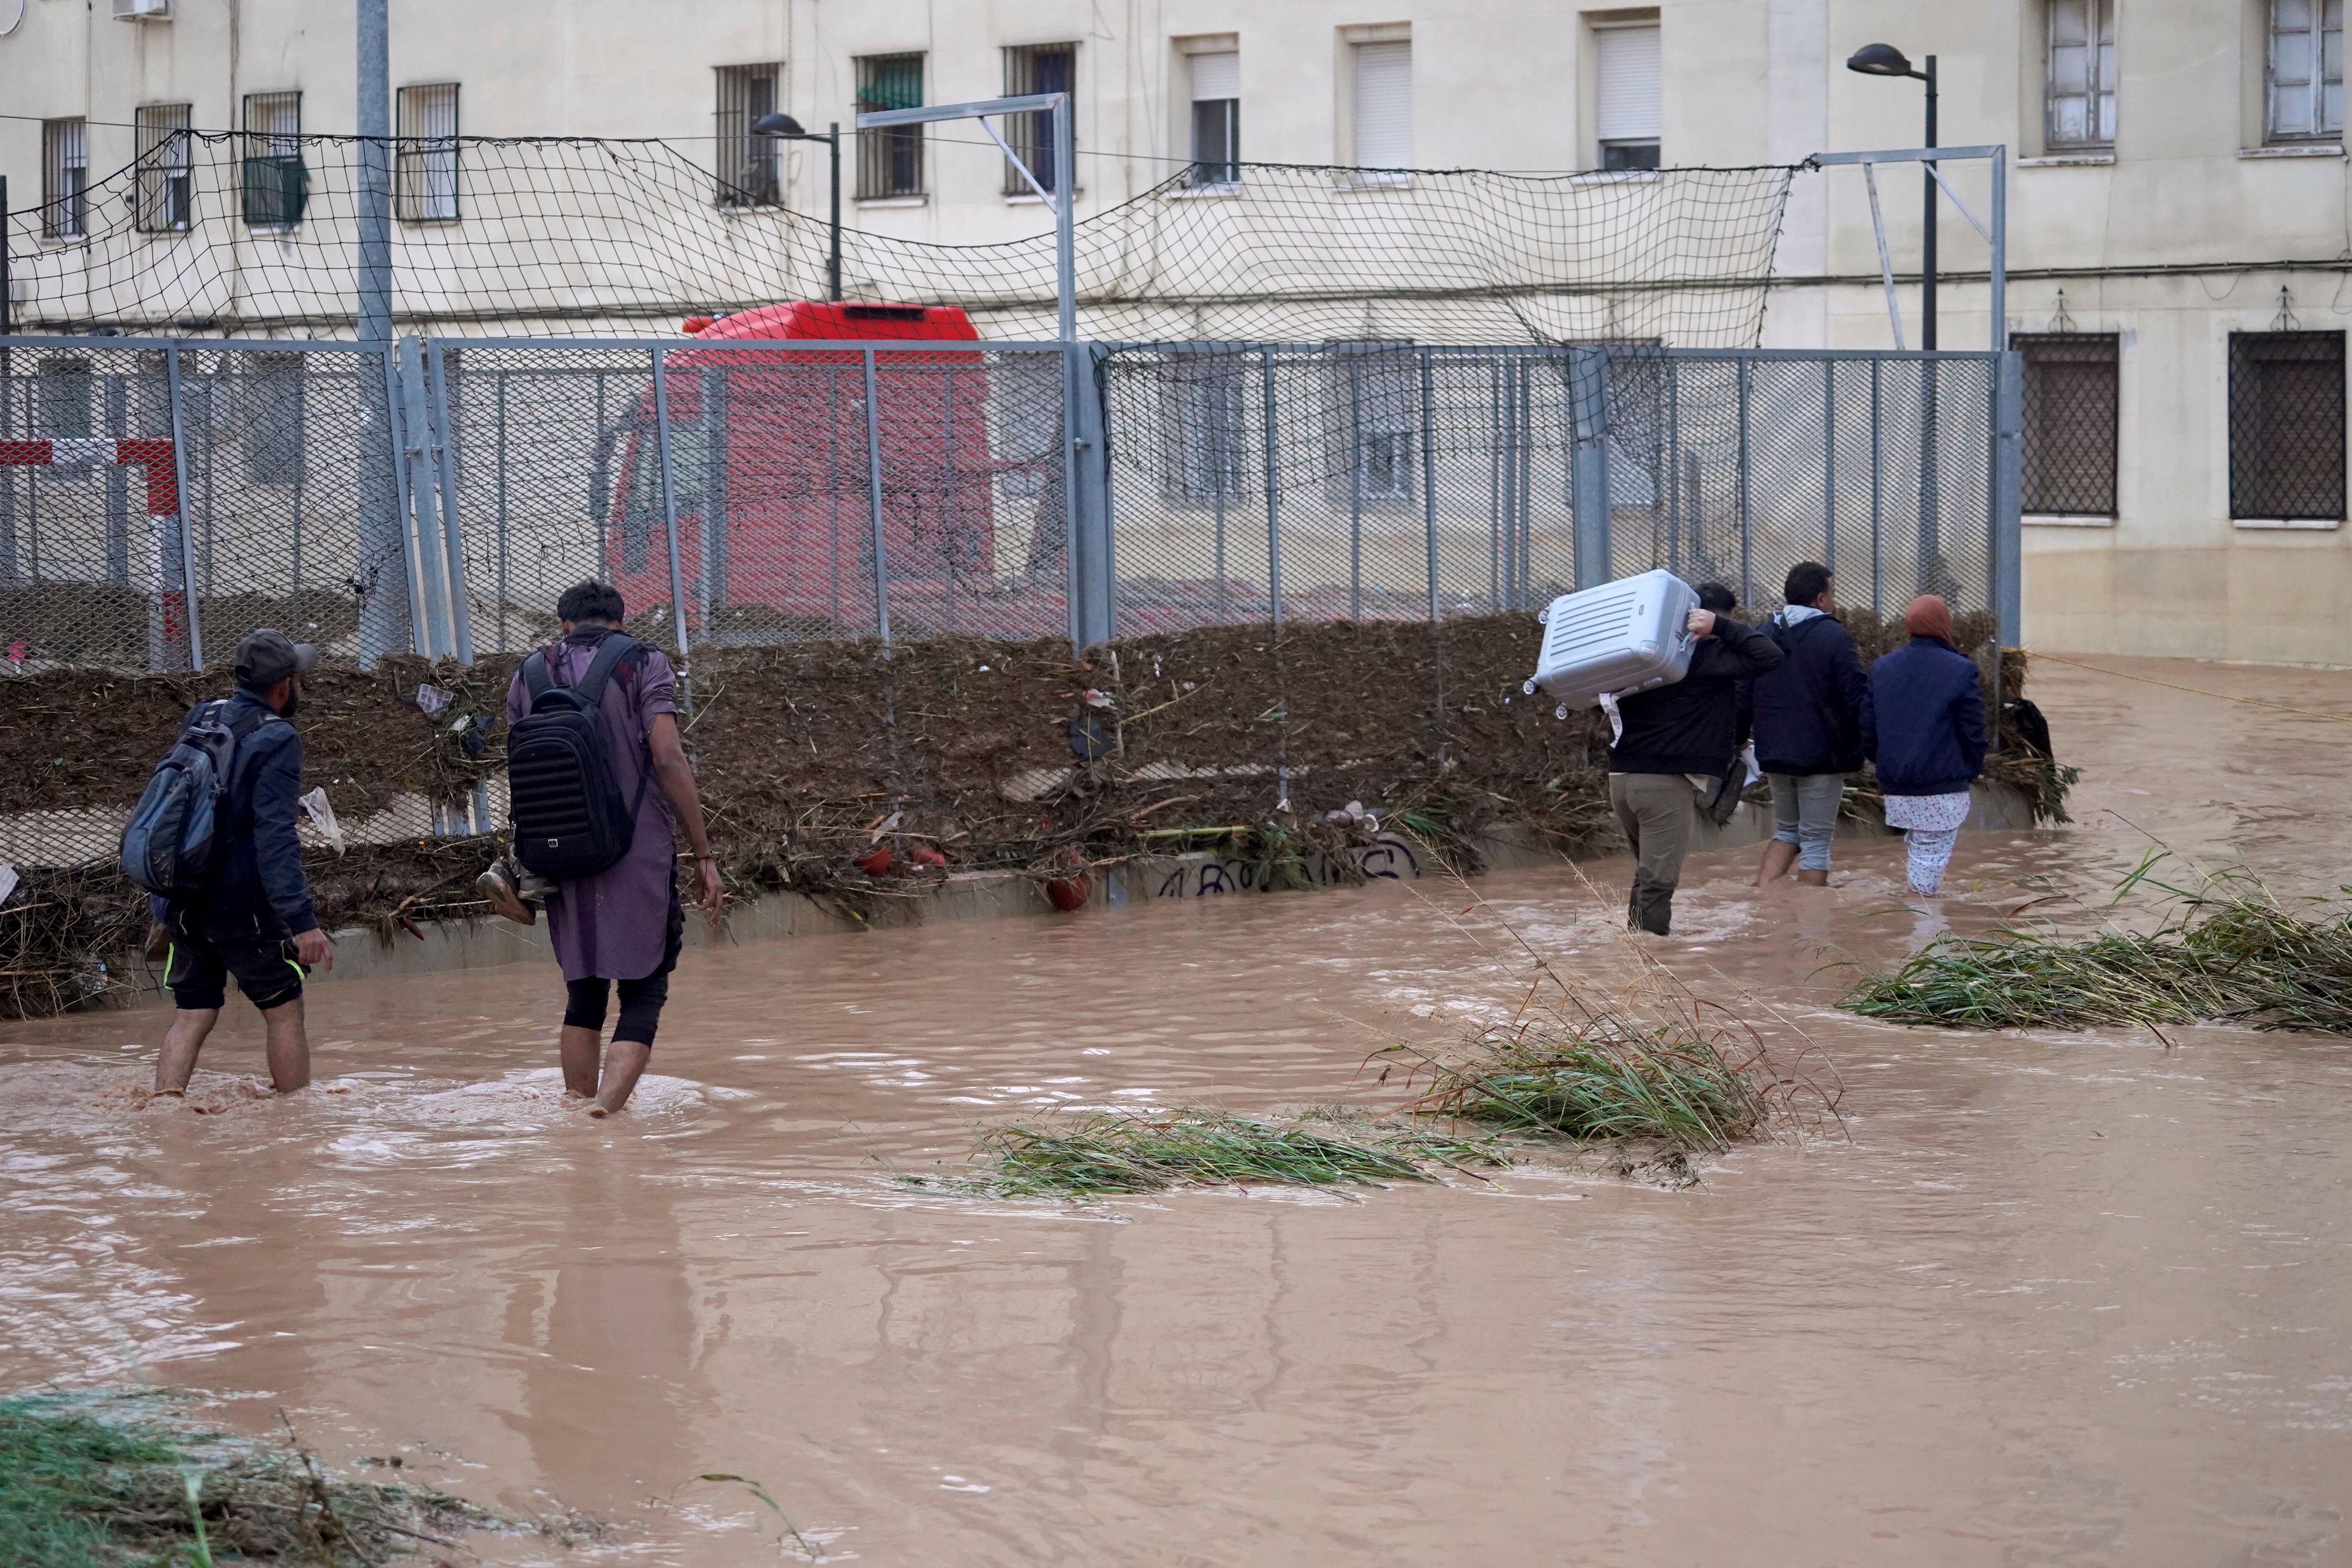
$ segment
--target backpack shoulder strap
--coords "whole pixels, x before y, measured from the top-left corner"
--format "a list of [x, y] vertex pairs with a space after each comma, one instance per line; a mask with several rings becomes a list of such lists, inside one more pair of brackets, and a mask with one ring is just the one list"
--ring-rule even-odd
[[614, 631], [601, 640], [594, 657], [578, 682], [576, 689], [584, 700], [593, 704], [600, 701], [605, 686], [618, 665], [626, 658], [638, 651], [643, 646], [625, 634]]
[[542, 648], [532, 653], [523, 663], [522, 673], [528, 696], [534, 701], [553, 686], [552, 661], [548, 649]]

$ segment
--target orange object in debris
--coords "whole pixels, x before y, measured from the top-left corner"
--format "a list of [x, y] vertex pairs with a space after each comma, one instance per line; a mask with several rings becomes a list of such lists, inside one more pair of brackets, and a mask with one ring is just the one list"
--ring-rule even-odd
[[914, 863], [919, 866], [944, 869], [947, 865], [946, 858], [937, 849], [923, 846], [916, 846], [908, 852]]
[[856, 868], [867, 875], [878, 877], [890, 870], [895, 861], [894, 851], [889, 846], [882, 846], [853, 862]]
[[1075, 876], [1052, 881], [1047, 884], [1046, 890], [1050, 900], [1057, 910], [1066, 912], [1074, 911], [1083, 907], [1090, 898], [1092, 888], [1091, 874], [1083, 871]]

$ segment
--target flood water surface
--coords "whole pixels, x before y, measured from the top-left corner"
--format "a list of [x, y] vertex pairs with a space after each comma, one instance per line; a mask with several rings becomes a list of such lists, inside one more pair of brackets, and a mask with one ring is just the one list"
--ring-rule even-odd
[[602, 1123], [564, 1104], [552, 1064], [561, 986], [551, 967], [321, 984], [312, 997], [319, 1089], [283, 1102], [255, 1096], [258, 1025], [234, 1002], [188, 1106], [142, 1101], [163, 1013], [149, 1009], [0, 1026], [0, 1388], [152, 1380], [206, 1392], [220, 1422], [267, 1431], [281, 1411], [335, 1465], [401, 1455], [405, 1470], [516, 1512], [570, 1507], [615, 1521], [613, 1540], [566, 1550], [531, 1539], [474, 1542], [488, 1559], [730, 1565], [779, 1561], [778, 1521], [721, 1472], [756, 1479], [824, 1556], [879, 1563], [2312, 1563], [2352, 1562], [2352, 1044], [2228, 1029], [1972, 1035], [1880, 1026], [1831, 1011], [1847, 961], [1888, 962], [1943, 927], [1987, 929], [2049, 883], [2090, 901], [2158, 838], [2204, 866], [2244, 862], [2289, 891], [2352, 882], [2343, 795], [2352, 726], [2148, 685], [2153, 679], [2352, 715], [2352, 676], [2103, 659], [2138, 680], [2044, 666], [2035, 690], [2085, 776], [2070, 831], [1964, 837], [1943, 913], [1906, 903], [1893, 841], [1841, 843], [1837, 888], [1757, 895], [1746, 850], [1695, 861], [1661, 957], [1690, 987], [1832, 1058], [1845, 1083], [1843, 1130], [1742, 1151], [1675, 1192], [1538, 1165], [1479, 1183], [1332, 1194], [1205, 1193], [1093, 1205], [984, 1202], [912, 1191], [892, 1173], [960, 1168], [976, 1125], [1046, 1105], [1394, 1106], [1363, 1058], [1392, 1035], [1439, 1043], [1517, 999], [1529, 971], [1498, 921], [1571, 973], [1622, 971], [1622, 863], [1492, 876], [1475, 884], [1232, 899], [689, 952], [638, 1104]]

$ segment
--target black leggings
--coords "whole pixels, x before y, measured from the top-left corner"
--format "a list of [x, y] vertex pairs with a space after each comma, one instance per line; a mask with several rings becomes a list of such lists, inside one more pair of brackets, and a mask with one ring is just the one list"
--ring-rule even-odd
[[[620, 1011], [613, 1040], [639, 1042], [650, 1047], [655, 1040], [659, 1016], [667, 998], [669, 978], [681, 952], [683, 916], [673, 889], [669, 913], [667, 938], [663, 961], [654, 972], [641, 978], [618, 980]], [[602, 1032], [614, 982], [599, 975], [568, 981], [563, 1025]]]

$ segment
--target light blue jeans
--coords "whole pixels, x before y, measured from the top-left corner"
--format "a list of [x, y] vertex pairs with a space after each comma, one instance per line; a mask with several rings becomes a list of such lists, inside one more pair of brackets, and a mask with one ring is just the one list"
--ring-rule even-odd
[[1798, 869], [1827, 872], [1831, 865], [1831, 848], [1843, 796], [1845, 777], [1840, 773], [1796, 774], [1767, 773], [1772, 798], [1776, 840], [1799, 846]]

